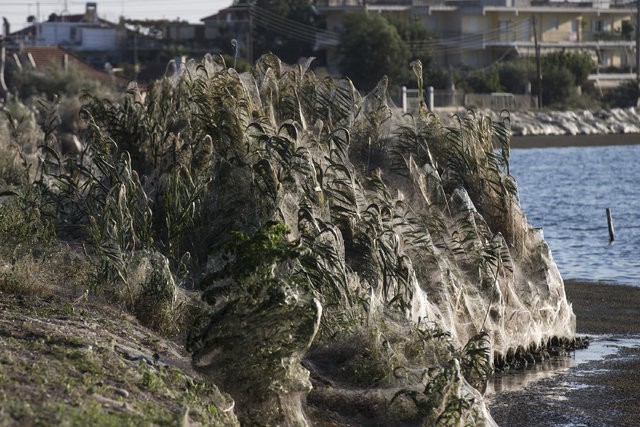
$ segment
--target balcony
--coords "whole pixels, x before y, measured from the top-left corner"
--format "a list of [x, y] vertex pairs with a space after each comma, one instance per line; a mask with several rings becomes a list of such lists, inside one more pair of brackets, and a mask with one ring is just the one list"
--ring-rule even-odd
[[632, 41], [634, 36], [633, 32], [627, 32], [623, 33], [622, 31], [601, 31], [599, 32], [594, 32], [590, 33], [590, 39], [597, 41]]
[[[444, 4], [444, 0], [318, 0], [317, 3], [318, 8], [324, 9], [329, 8], [347, 8], [364, 7], [365, 5], [372, 6], [393, 6], [416, 7], [424, 7]], [[473, 0], [478, 2], [481, 0]]]

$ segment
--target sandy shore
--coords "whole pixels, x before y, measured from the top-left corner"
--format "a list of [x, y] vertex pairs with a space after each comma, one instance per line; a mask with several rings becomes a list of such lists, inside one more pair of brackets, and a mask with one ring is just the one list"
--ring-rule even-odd
[[[637, 426], [640, 419], [640, 346], [623, 346], [617, 354], [570, 368], [516, 391], [502, 393], [491, 398], [490, 411], [500, 426], [556, 426], [560, 425], [613, 426]], [[640, 287], [573, 281], [565, 281], [565, 288], [568, 299], [572, 304], [577, 317], [577, 332], [592, 335], [614, 335], [607, 338], [608, 346], [618, 347], [620, 340], [631, 336], [640, 337]]]
[[573, 304], [573, 309], [577, 318], [577, 332], [591, 334], [604, 334], [608, 333], [623, 334], [640, 334], [640, 287], [586, 282], [565, 281], [565, 289], [569, 302]]
[[524, 148], [568, 147], [579, 146], [596, 146], [627, 145], [640, 144], [640, 134], [609, 134], [605, 135], [548, 135], [526, 136], [514, 136], [511, 140], [511, 149]]

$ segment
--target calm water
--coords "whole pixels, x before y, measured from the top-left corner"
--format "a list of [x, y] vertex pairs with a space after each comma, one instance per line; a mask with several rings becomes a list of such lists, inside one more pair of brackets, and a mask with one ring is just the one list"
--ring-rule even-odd
[[[511, 172], [517, 180], [522, 207], [533, 227], [542, 227], [553, 256], [564, 279], [577, 279], [606, 281], [640, 286], [640, 145], [624, 146], [550, 148], [534, 149], [515, 149], [511, 151]], [[609, 246], [606, 210], [611, 207], [616, 240]]]

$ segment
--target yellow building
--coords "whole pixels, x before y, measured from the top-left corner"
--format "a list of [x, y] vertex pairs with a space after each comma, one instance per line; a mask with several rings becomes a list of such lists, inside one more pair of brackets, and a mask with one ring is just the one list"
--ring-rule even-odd
[[[591, 53], [600, 67], [632, 67], [635, 62], [635, 2], [618, 0], [568, 1], [531, 0], [319, 0], [318, 11], [326, 17], [327, 31], [340, 32], [342, 17], [350, 11], [365, 9], [370, 12], [404, 16], [408, 19], [420, 19], [438, 39], [435, 43], [427, 45], [435, 55], [441, 65], [467, 65], [473, 67], [487, 66], [507, 56], [534, 56], [536, 37], [542, 54], [561, 49], [587, 51]], [[332, 50], [335, 45], [335, 37], [332, 41], [319, 44], [328, 50], [328, 64], [330, 69], [337, 65], [337, 58]]]

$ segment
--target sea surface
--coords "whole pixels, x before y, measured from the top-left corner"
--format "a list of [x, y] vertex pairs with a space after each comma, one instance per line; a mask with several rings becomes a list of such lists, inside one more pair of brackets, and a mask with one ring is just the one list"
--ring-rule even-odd
[[[563, 278], [593, 281], [601, 281], [640, 286], [640, 145], [619, 146], [511, 149], [510, 169], [518, 184], [521, 205], [530, 223], [535, 227], [543, 228], [544, 235]], [[610, 245], [606, 211], [606, 207], [611, 209], [616, 240]], [[616, 138], [614, 134], [602, 138]]]

